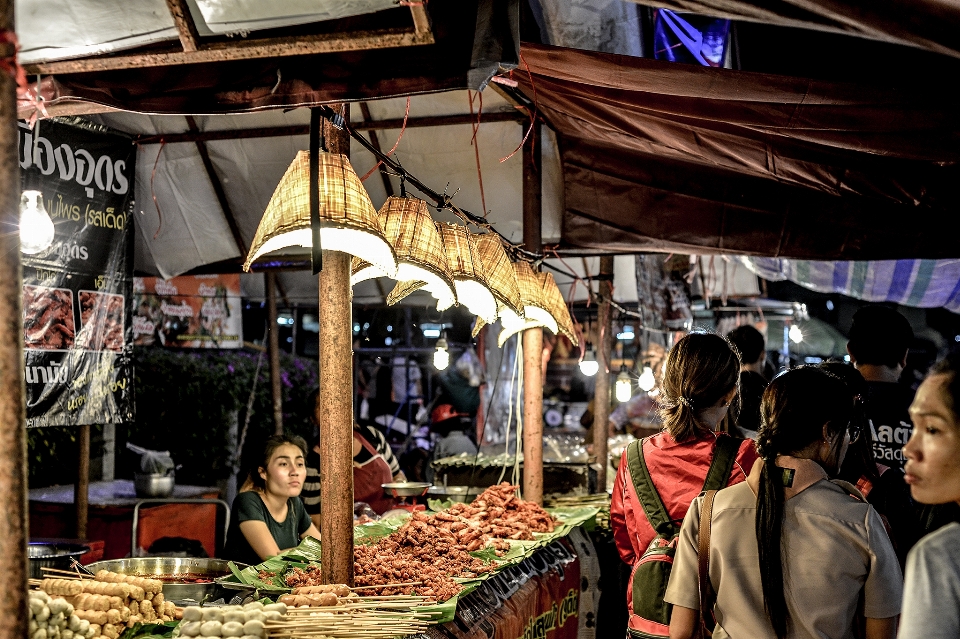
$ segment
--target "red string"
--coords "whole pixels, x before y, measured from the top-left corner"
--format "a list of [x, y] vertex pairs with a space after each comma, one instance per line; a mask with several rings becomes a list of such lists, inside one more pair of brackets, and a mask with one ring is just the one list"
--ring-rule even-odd
[[[389, 156], [393, 154], [397, 148], [404, 134], [407, 125], [410, 107], [410, 98], [408, 95], [406, 102], [406, 108], [401, 130], [397, 140], [391, 149], [384, 155]], [[364, 181], [371, 176], [376, 169], [382, 164], [382, 160], [379, 160], [365, 175], [360, 178], [361, 182]], [[375, 135], [375, 131], [370, 134]]]
[[[483, 217], [486, 218], [488, 213], [485, 203], [485, 195], [482, 178], [482, 174], [479, 155], [479, 149], [477, 139], [482, 111], [482, 93], [477, 91], [475, 95], [479, 98], [479, 105], [476, 117], [472, 124], [473, 132], [471, 143], [475, 150], [475, 155], [481, 199], [483, 211]], [[468, 90], [471, 117], [474, 118], [473, 105], [474, 95]]]
[[161, 139], [160, 146], [152, 171], [150, 180], [151, 194], [158, 216], [158, 228], [153, 238], [155, 240], [157, 239], [162, 228], [162, 214], [158, 202], [154, 188], [154, 184], [157, 168], [161, 154], [166, 143], [165, 140]]
[[526, 69], [530, 81], [534, 96], [534, 112], [530, 114], [531, 122], [521, 142], [513, 152], [507, 156], [498, 160], [502, 163], [508, 160], [518, 153], [524, 145], [528, 138], [535, 128], [539, 109], [538, 102], [538, 98], [533, 75], [521, 52], [520, 57], [521, 61]]

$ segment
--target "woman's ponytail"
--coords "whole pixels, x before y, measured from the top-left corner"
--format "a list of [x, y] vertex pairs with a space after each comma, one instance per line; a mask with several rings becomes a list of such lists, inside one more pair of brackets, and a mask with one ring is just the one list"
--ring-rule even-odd
[[775, 454], [770, 451], [774, 447], [767, 442], [758, 441], [757, 447], [763, 461], [757, 499], [757, 514], [755, 523], [764, 606], [778, 639], [784, 639], [787, 633], [788, 612], [783, 585], [783, 570], [781, 553], [782, 533], [785, 499], [782, 473], [775, 464]]
[[782, 374], [773, 380], [764, 393], [761, 404], [761, 423], [756, 446], [763, 463], [757, 497], [757, 512], [755, 524], [764, 608], [778, 639], [786, 638], [790, 620], [785, 594], [782, 545], [785, 504], [785, 483], [783, 469], [775, 465], [779, 455], [791, 455], [803, 450], [823, 437], [823, 429], [826, 424], [828, 433], [835, 436], [846, 428], [852, 416], [853, 398], [845, 383], [832, 374], [814, 367], [799, 367]]

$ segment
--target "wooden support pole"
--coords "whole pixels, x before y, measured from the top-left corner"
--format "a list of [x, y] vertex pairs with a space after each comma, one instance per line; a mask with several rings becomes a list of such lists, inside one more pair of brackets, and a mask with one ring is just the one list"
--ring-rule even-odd
[[280, 367], [278, 326], [277, 322], [278, 316], [276, 299], [277, 295], [276, 275], [273, 271], [264, 273], [265, 281], [265, 295], [267, 303], [268, 342], [267, 346], [268, 350], [271, 385], [272, 409], [275, 434], [282, 434], [284, 430], [283, 421], [281, 375]]
[[[323, 268], [319, 275], [319, 398], [316, 417], [320, 427], [321, 456], [320, 479], [322, 554], [322, 576], [325, 583], [343, 583], [354, 586], [353, 529], [353, 408], [352, 295], [350, 281], [350, 255], [342, 252], [323, 250]], [[338, 130], [327, 120], [322, 121], [323, 133], [329, 152], [349, 155], [350, 139], [346, 130]], [[332, 105], [336, 112], [341, 105]], [[350, 118], [347, 109], [344, 117]]]
[[74, 498], [76, 521], [76, 538], [81, 539], [87, 539], [89, 503], [90, 457], [90, 447], [91, 429], [90, 425], [83, 425], [78, 427], [77, 450], [77, 456], [78, 462]]
[[[523, 390], [524, 394], [523, 413], [523, 498], [541, 505], [543, 501], [543, 380], [542, 346], [543, 336], [542, 327], [525, 330], [522, 335], [523, 353]], [[539, 253], [542, 249], [542, 194], [540, 136], [536, 134], [530, 136], [523, 149], [523, 236], [525, 249]]]
[[596, 356], [599, 367], [595, 385], [593, 434], [594, 450], [599, 466], [598, 477], [598, 492], [606, 492], [608, 460], [608, 425], [610, 410], [610, 398], [611, 376], [610, 366], [611, 352], [611, 309], [613, 266], [614, 261], [613, 256], [601, 256], [600, 261], [600, 270], [598, 316], [598, 342], [596, 350]]
[[[27, 580], [27, 479], [22, 308], [22, 277], [18, 228], [20, 183], [18, 156], [18, 129], [16, 119], [16, 81], [9, 72], [0, 73], [0, 573], [5, 581], [0, 593], [0, 639], [21, 639], [28, 637]], [[14, 0], [0, 0], [0, 32], [12, 34], [14, 27]], [[15, 43], [9, 42], [0, 43], [0, 58], [11, 61], [16, 58]]]

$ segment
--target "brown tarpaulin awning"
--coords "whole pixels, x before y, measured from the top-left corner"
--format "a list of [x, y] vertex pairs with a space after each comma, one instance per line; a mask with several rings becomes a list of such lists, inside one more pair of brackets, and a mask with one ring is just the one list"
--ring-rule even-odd
[[533, 76], [533, 85], [525, 73], [515, 74], [523, 91], [557, 132], [563, 163], [566, 201], [562, 233], [564, 247], [600, 250], [644, 250], [722, 252], [814, 259], [875, 259], [956, 256], [956, 243], [942, 232], [958, 205], [960, 138], [955, 116], [959, 100], [949, 89], [910, 79], [892, 80], [885, 86], [840, 83], [702, 67], [524, 43], [521, 53]]

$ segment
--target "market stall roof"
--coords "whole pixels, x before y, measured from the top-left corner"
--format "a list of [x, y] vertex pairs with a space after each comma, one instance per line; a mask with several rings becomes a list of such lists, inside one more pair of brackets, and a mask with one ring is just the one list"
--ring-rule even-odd
[[956, 244], [943, 233], [958, 204], [960, 128], [955, 117], [959, 99], [950, 88], [902, 77], [885, 85], [833, 82], [743, 72], [524, 43], [522, 53], [531, 73], [515, 72], [521, 88], [557, 132], [564, 171], [565, 207], [561, 231], [563, 247], [631, 251], [719, 252], [814, 259], [876, 259], [955, 256]]
[[[483, 91], [483, 115], [476, 115], [465, 88], [481, 89], [492, 75], [518, 65], [518, 1], [444, 1], [427, 4], [386, 8], [382, 0], [295, 2], [261, 6], [234, 0], [225, 2], [156, 0], [115, 13], [99, 14], [96, 7], [56, 0], [57, 21], [47, 21], [51, 8], [29, 0], [18, 0], [18, 31], [29, 72], [45, 72], [40, 89], [50, 113], [113, 107], [157, 113], [208, 113], [203, 118], [114, 112], [93, 116], [109, 126], [141, 137], [138, 167], [138, 270], [164, 275], [232, 268], [242, 256], [277, 181], [296, 151], [306, 147], [307, 111], [276, 109], [336, 100], [368, 100], [364, 109], [353, 107], [352, 120], [375, 128], [385, 151], [397, 138], [406, 100], [375, 97], [412, 95], [409, 124], [397, 152], [405, 167], [439, 192], [448, 181], [459, 205], [487, 216], [513, 242], [521, 240], [521, 156], [510, 157], [526, 129], [524, 110], [490, 90]], [[525, 43], [523, 64], [531, 73], [513, 72], [525, 100], [554, 130], [543, 130], [544, 240], [568, 256], [604, 252], [673, 251], [819, 259], [860, 259], [952, 256], [955, 250], [941, 229], [958, 202], [956, 97], [925, 77], [831, 81], [699, 67], [638, 58], [643, 49], [636, 5], [617, 1], [587, 12], [577, 4], [540, 0], [541, 38], [578, 49]], [[282, 274], [288, 301], [315, 299], [315, 277], [301, 272]], [[376, 206], [399, 187], [397, 179], [373, 175], [365, 182]], [[355, 291], [358, 303], [378, 303], [384, 298], [374, 281]], [[360, 175], [373, 166], [373, 157], [354, 142], [352, 154]], [[197, 32], [191, 37], [169, 7], [187, 7]], [[279, 46], [305, 45], [312, 54], [285, 49], [265, 57], [263, 43], [270, 40]], [[196, 58], [232, 48], [235, 59]], [[245, 291], [256, 294], [260, 278], [245, 278]], [[897, 27], [916, 36], [928, 22]], [[27, 99], [19, 104], [23, 116], [40, 107]], [[481, 124], [477, 136], [469, 123], [475, 116]], [[602, 49], [631, 54], [594, 53], [583, 49]], [[562, 288], [572, 280], [558, 276]]]

